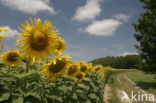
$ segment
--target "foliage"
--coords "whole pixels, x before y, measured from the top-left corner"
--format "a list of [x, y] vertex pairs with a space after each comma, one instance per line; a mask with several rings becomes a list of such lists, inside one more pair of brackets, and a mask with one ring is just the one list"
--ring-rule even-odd
[[[8, 69], [6, 68], [2, 68], [0, 74], [0, 92], [1, 90], [0, 98], [0, 102], [5, 103], [26, 103], [24, 102], [31, 103], [74, 103], [83, 103], [81, 102], [90, 103], [100, 103], [103, 97], [104, 79], [100, 77], [96, 74], [92, 72], [88, 73], [84, 79], [79, 83], [76, 82], [77, 78], [68, 78], [64, 75], [58, 76], [55, 82], [52, 82], [46, 78], [41, 75], [40, 75], [39, 71], [34, 70], [30, 70], [28, 73], [24, 73], [25, 71], [21, 72], [12, 70], [8, 73], [3, 69]], [[18, 68], [13, 68], [16, 69]]]
[[134, 29], [135, 27], [136, 34], [134, 35], [136, 39], [139, 43], [139, 45], [136, 45], [136, 47], [138, 50], [143, 60], [145, 60], [146, 65], [145, 63], [143, 66], [143, 70], [151, 73], [156, 73], [156, 0], [140, 0], [144, 5], [143, 7], [146, 11], [140, 15], [140, 18], [138, 19], [138, 23], [133, 23]]
[[120, 69], [126, 68], [127, 69], [140, 68], [141, 63], [142, 65], [142, 61], [140, 57], [141, 56], [135, 55], [128, 55], [124, 56], [120, 56], [116, 57], [112, 56], [109, 56], [102, 58], [95, 59], [89, 62], [93, 63], [93, 65], [99, 65], [100, 64], [105, 67], [108, 66], [115, 68], [120, 68], [118, 69], [122, 68]]

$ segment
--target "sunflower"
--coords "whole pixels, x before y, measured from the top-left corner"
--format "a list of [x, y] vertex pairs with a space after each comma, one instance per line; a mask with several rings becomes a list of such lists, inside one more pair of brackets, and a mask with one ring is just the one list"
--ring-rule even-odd
[[112, 68], [108, 66], [103, 69], [107, 70], [112, 70]]
[[102, 65], [98, 65], [94, 67], [94, 72], [98, 73], [101, 69], [103, 69]]
[[93, 69], [92, 64], [93, 63], [89, 63], [87, 64], [90, 72], [91, 70], [92, 72], [92, 67]]
[[81, 72], [86, 73], [88, 73], [91, 69], [88, 64], [82, 61], [78, 64], [80, 64], [80, 68]]
[[7, 51], [9, 52], [3, 52], [5, 53], [1, 56], [4, 63], [9, 65], [14, 66], [20, 63], [21, 61], [20, 56], [21, 58], [21, 53], [20, 55], [19, 51], [13, 49], [11, 50]]
[[101, 71], [97, 74], [101, 77], [104, 78], [104, 71]]
[[20, 38], [16, 38], [17, 40], [16, 39], [17, 44], [15, 45], [20, 45], [19, 47], [21, 52], [24, 53], [27, 58], [32, 58], [34, 62], [38, 60], [45, 60], [50, 56], [52, 56], [52, 53], [55, 54], [56, 49], [61, 49], [56, 46], [58, 43], [58, 39], [59, 41], [60, 37], [56, 35], [60, 34], [58, 32], [58, 30], [54, 30], [55, 28], [55, 27], [51, 21], [47, 21], [47, 20], [42, 24], [40, 17], [39, 19], [36, 19], [35, 17], [35, 21], [34, 23], [31, 17], [30, 20], [31, 24], [27, 21], [26, 20], [26, 25], [22, 24], [20, 25], [23, 27], [18, 29], [22, 32], [17, 34], [17, 35], [21, 36]]
[[97, 73], [99, 76], [103, 78], [104, 76], [104, 72], [105, 74], [104, 68], [101, 68]]
[[77, 62], [73, 62], [73, 63], [69, 65], [67, 71], [66, 70], [66, 75], [70, 77], [75, 77], [76, 75], [80, 70], [80, 66]]
[[76, 79], [77, 77], [77, 82], [78, 82], [82, 81], [85, 76], [85, 73], [81, 72], [79, 72], [78, 74], [77, 72]]
[[59, 57], [58, 57], [50, 61], [50, 63], [44, 65], [40, 68], [42, 69], [41, 74], [49, 78], [53, 81], [55, 80], [57, 76], [58, 76], [64, 72], [65, 72], [65, 69], [66, 71], [68, 64], [69, 66], [70, 61], [68, 59], [70, 58], [66, 56], [61, 56]]
[[65, 41], [64, 40], [60, 38], [61, 39], [57, 39], [55, 47], [56, 48], [55, 51], [56, 54], [60, 54], [64, 51], [66, 47], [65, 46]]

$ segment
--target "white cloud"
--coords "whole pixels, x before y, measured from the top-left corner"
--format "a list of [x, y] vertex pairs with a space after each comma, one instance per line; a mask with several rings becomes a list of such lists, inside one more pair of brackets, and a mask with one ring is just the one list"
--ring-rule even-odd
[[48, 5], [49, 1], [50, 0], [0, 0], [0, 4], [1, 3], [5, 6], [9, 7], [9, 8], [21, 11], [28, 14], [32, 14], [34, 15], [39, 12], [42, 11], [47, 11], [51, 14], [56, 14], [56, 12], [52, 6]]
[[5, 26], [4, 30], [5, 29], [9, 30], [6, 32], [1, 32], [0, 34], [4, 35], [6, 37], [13, 37], [19, 32], [17, 30], [13, 29], [9, 28], [11, 27]]
[[125, 52], [121, 54], [121, 56], [132, 55], [138, 55], [138, 53], [136, 52]]
[[86, 6], [82, 6], [78, 8], [77, 9], [72, 19], [78, 21], [92, 20], [93, 19], [97, 16], [99, 16], [101, 11], [100, 5], [100, 1], [102, 0], [87, 0], [86, 4], [84, 5]]
[[123, 21], [127, 21], [131, 18], [130, 17], [129, 15], [125, 15], [125, 14], [120, 13], [115, 15], [115, 19]]
[[84, 29], [80, 28], [77, 30], [80, 32], [85, 32]]
[[89, 25], [87, 25], [89, 26], [83, 29], [81, 28], [78, 29], [79, 32], [86, 32], [92, 35], [106, 36], [110, 36], [114, 34], [115, 34], [115, 32], [119, 26], [130, 19], [130, 16], [120, 13], [118, 14], [117, 14], [113, 17], [110, 19], [97, 20], [93, 20], [93, 22]]
[[116, 29], [123, 23], [119, 21], [114, 19], [105, 19], [101, 21], [93, 21], [92, 24], [91, 24], [87, 27], [85, 29], [86, 32], [92, 35], [106, 36], [110, 36], [114, 34], [116, 30]]

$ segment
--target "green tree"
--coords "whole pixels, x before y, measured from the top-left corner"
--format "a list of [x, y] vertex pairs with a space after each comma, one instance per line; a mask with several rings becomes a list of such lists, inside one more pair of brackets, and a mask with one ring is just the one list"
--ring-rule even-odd
[[133, 23], [134, 29], [135, 27], [136, 34], [134, 34], [134, 35], [136, 39], [139, 43], [139, 45], [136, 45], [136, 47], [138, 50], [141, 57], [145, 62], [146, 65], [145, 65], [142, 67], [144, 71], [146, 71], [150, 73], [156, 73], [156, 0], [140, 0], [140, 3], [141, 1], [144, 5], [143, 8], [145, 9], [145, 13], [142, 13], [139, 19], [138, 18], [138, 23]]
[[116, 56], [118, 57], [111, 56], [107, 56], [103, 58], [93, 59], [95, 60], [89, 61], [93, 63], [93, 65], [101, 65], [105, 67], [108, 66], [115, 68], [124, 69], [136, 69], [140, 68], [140, 66], [142, 63], [142, 61], [139, 55], [128, 55], [124, 56]]

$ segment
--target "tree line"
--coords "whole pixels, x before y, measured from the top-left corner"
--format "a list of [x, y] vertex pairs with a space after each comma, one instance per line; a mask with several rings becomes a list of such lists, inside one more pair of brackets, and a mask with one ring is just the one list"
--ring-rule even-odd
[[102, 58], [98, 58], [91, 61], [90, 62], [94, 64], [92, 65], [100, 65], [105, 66], [103, 67], [109, 66], [113, 68], [124, 69], [139, 69], [140, 67], [143, 63], [143, 62], [139, 55], [128, 55], [124, 56], [115, 56], [117, 57], [113, 56], [107, 56]]

